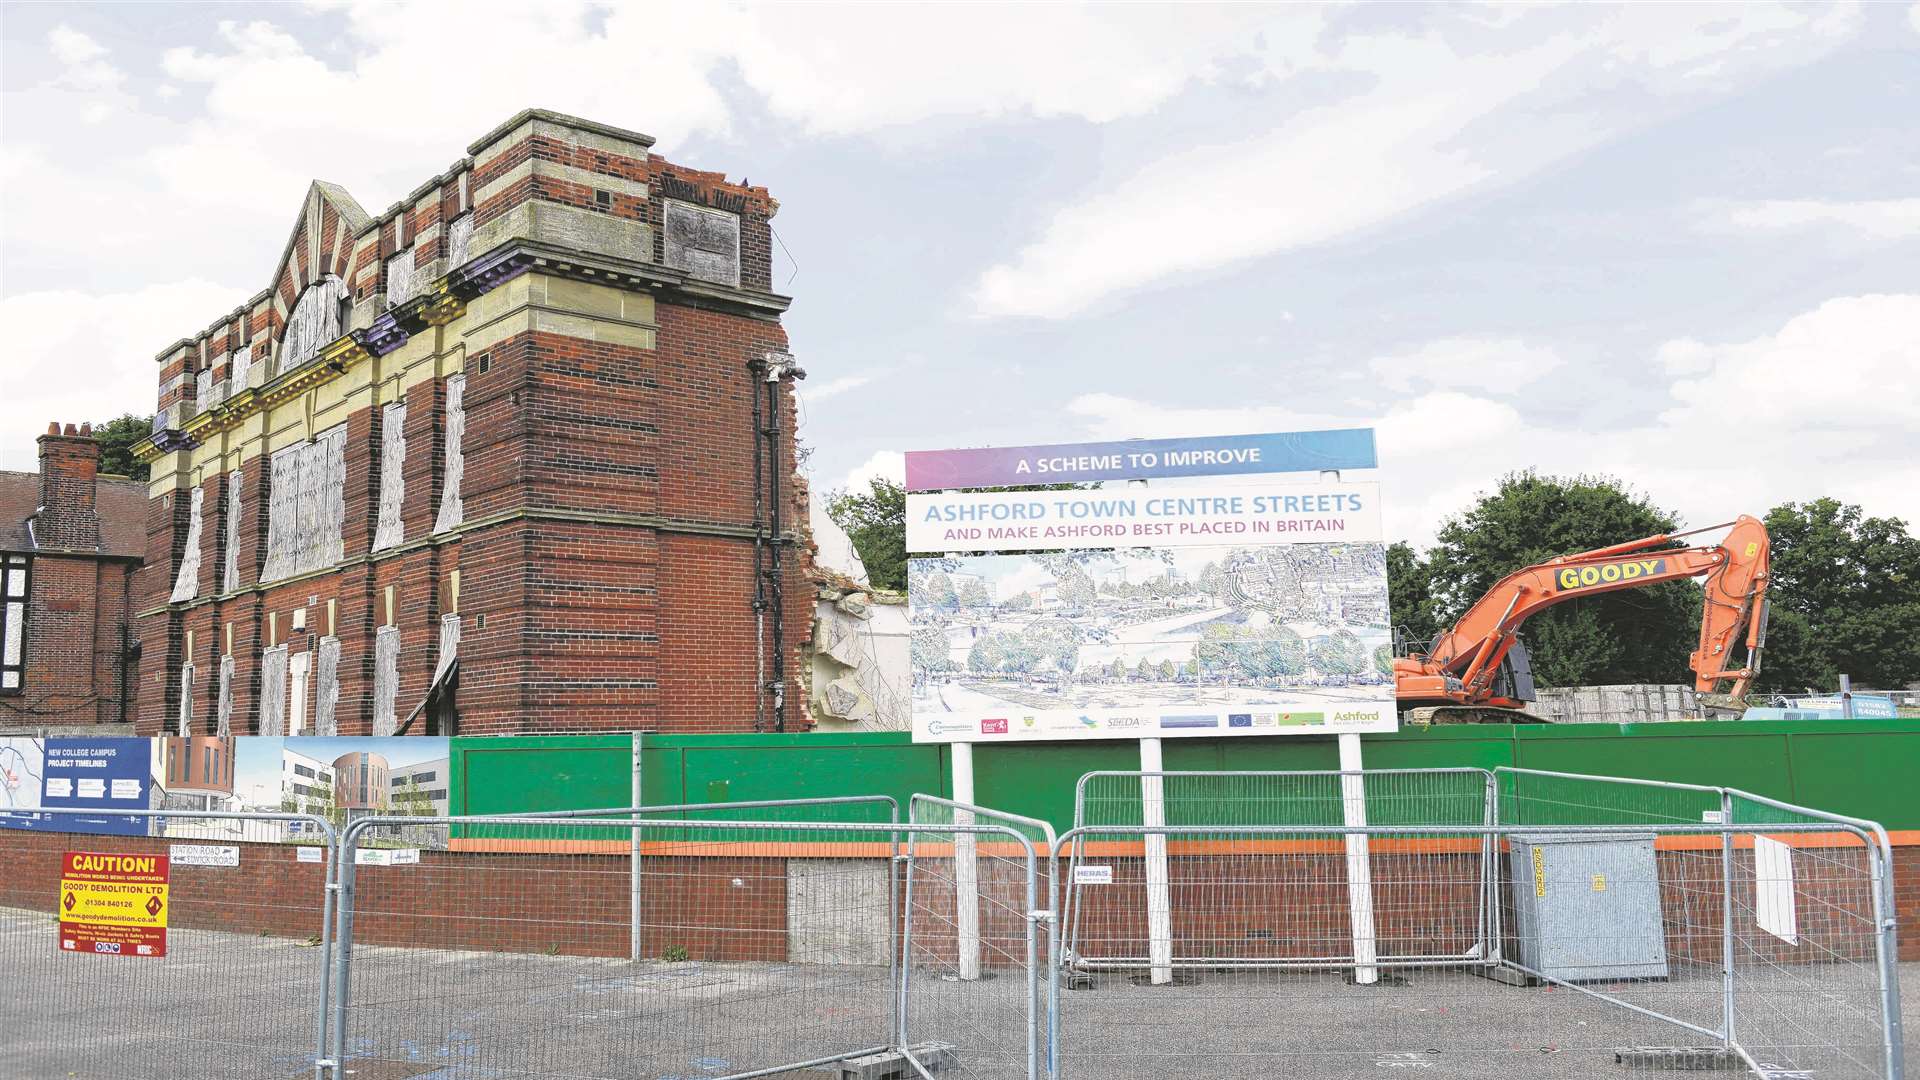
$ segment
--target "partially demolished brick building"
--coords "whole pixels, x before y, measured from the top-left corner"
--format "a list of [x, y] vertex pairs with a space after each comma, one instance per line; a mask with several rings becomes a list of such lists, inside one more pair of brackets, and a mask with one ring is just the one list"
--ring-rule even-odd
[[159, 354], [159, 407], [152, 438], [137, 450], [152, 467], [145, 561], [137, 586], [138, 734], [337, 735], [799, 730], [808, 722], [799, 656], [813, 617], [801, 488], [794, 480], [792, 382], [799, 376], [779, 321], [789, 301], [771, 292], [770, 194], [652, 155], [649, 136], [533, 109], [478, 139], [464, 158], [376, 217], [338, 186], [314, 182], [265, 291]]

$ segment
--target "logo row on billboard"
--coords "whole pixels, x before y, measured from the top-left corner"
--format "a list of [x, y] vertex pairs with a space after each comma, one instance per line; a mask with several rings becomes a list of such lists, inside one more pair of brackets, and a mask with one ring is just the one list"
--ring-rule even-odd
[[[1322, 726], [1328, 722], [1325, 711], [1263, 711], [1259, 712], [1206, 713], [1183, 712], [1152, 715], [1113, 715], [1098, 717], [1084, 714], [1072, 717], [1026, 715], [1017, 717], [992, 717], [977, 719], [932, 719], [924, 727], [929, 735], [1017, 735], [1024, 732], [1045, 733], [1103, 731], [1135, 735], [1154, 730], [1176, 730], [1214, 728], [1247, 729]], [[1336, 716], [1336, 721], [1365, 721], [1374, 719], [1373, 713]]]

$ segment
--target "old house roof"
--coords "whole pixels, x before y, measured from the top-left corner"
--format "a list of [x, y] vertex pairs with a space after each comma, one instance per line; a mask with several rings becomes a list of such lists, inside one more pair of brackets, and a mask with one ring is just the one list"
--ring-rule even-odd
[[[138, 557], [144, 553], [147, 492], [145, 482], [102, 477], [96, 481], [96, 507], [101, 523], [101, 551], [107, 554]], [[28, 522], [38, 507], [41, 479], [37, 472], [0, 471], [0, 550], [31, 551], [36, 548]]]

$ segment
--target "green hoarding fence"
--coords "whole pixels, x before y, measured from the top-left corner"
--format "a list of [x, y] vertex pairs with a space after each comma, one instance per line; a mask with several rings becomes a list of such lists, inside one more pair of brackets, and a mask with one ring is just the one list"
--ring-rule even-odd
[[[1494, 768], [1498, 766], [1730, 787], [1880, 822], [1890, 829], [1920, 829], [1920, 801], [1911, 797], [1912, 777], [1920, 774], [1920, 720], [1674, 722], [1633, 725], [1489, 725], [1413, 729], [1362, 738], [1367, 769]], [[906, 733], [642, 735], [642, 801], [650, 806], [886, 794], [904, 806], [915, 792], [951, 797], [951, 756], [945, 744], [913, 744]], [[632, 791], [632, 741], [628, 735], [460, 737], [452, 740], [452, 813], [474, 815], [628, 806]], [[1134, 742], [979, 744], [975, 751], [975, 802], [1048, 821], [1062, 832], [1073, 824], [1075, 785], [1087, 772], [1138, 769]], [[1163, 766], [1169, 771], [1313, 771], [1339, 767], [1332, 738], [1166, 739]], [[1547, 823], [1588, 824], [1605, 817], [1604, 808], [1571, 808]], [[1699, 807], [1675, 805], [1673, 814], [1698, 819]], [[1542, 796], [1529, 813], [1554, 814]]]

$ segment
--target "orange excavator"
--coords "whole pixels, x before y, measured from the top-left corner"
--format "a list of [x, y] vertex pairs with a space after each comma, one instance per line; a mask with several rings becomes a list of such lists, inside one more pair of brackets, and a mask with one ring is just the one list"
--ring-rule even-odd
[[[1530, 664], [1517, 632], [1528, 617], [1568, 600], [1686, 578], [1705, 577], [1705, 597], [1698, 646], [1689, 659], [1703, 705], [1739, 709], [1760, 666], [1768, 613], [1769, 539], [1762, 522], [1744, 515], [1732, 522], [1681, 533], [1661, 534], [1554, 559], [1516, 571], [1501, 580], [1420, 653], [1394, 660], [1396, 694], [1403, 719], [1413, 724], [1538, 722], [1519, 710], [1534, 697]], [[1673, 547], [1674, 540], [1729, 527], [1719, 544]], [[1745, 642], [1739, 666], [1733, 668], [1735, 645]]]

